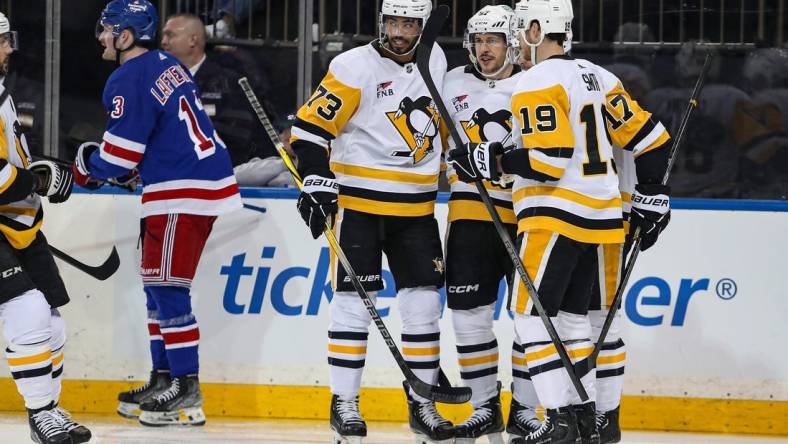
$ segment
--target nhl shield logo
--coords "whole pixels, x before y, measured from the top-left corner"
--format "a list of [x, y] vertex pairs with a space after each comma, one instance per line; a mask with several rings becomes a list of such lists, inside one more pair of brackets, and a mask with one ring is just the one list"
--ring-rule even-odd
[[402, 138], [409, 149], [405, 151], [394, 151], [391, 155], [397, 157], [412, 157], [414, 165], [418, 163], [434, 150], [434, 139], [438, 133], [439, 114], [431, 98], [426, 96], [420, 96], [415, 101], [406, 96], [400, 103], [396, 111], [387, 112], [386, 115]]

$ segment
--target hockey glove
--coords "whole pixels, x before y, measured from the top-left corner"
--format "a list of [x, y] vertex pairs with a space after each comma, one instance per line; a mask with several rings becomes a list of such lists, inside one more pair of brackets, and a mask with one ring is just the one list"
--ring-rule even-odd
[[459, 179], [464, 182], [473, 182], [477, 180], [498, 180], [501, 174], [497, 167], [497, 156], [503, 154], [504, 150], [502, 144], [498, 142], [484, 142], [479, 144], [473, 143], [467, 143], [462, 147], [453, 149], [449, 152], [449, 156], [448, 160], [452, 165], [457, 173]]
[[670, 186], [658, 184], [637, 184], [632, 197], [632, 207], [630, 215], [630, 236], [634, 236], [636, 228], [640, 228], [641, 245], [640, 250], [644, 251], [651, 247], [656, 242], [659, 235], [666, 227], [670, 220]]
[[304, 179], [301, 193], [297, 202], [297, 206], [302, 218], [310, 228], [313, 238], [317, 239], [321, 234], [325, 228], [327, 219], [337, 212], [338, 208], [338, 185], [334, 179], [315, 175], [309, 175]]
[[91, 177], [88, 169], [89, 159], [93, 152], [99, 149], [99, 144], [95, 142], [85, 142], [80, 145], [78, 149], [77, 154], [73, 168], [74, 182], [83, 187], [89, 189], [98, 189], [105, 183], [102, 181]]
[[42, 196], [48, 196], [50, 202], [54, 204], [61, 203], [67, 200], [71, 194], [74, 180], [73, 174], [71, 170], [48, 160], [40, 160], [30, 164], [29, 169], [37, 178], [37, 186], [35, 192]]
[[136, 168], [129, 171], [128, 173], [121, 176], [109, 179], [106, 181], [111, 185], [125, 189], [133, 193], [136, 189], [139, 183], [139, 173]]

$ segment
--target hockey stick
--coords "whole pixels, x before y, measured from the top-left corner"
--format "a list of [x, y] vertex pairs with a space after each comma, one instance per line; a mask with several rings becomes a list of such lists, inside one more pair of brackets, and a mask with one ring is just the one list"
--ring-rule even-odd
[[[624, 291], [631, 274], [640, 251], [641, 240], [640, 233], [640, 227], [637, 227], [633, 235], [634, 242], [632, 247], [630, 256], [607, 315], [595, 347], [587, 362], [590, 370], [596, 367], [596, 360], [622, 300]], [[670, 149], [667, 168], [662, 181], [662, 186], [667, 183], [678, 149], [682, 140], [692, 111], [697, 107], [699, 95], [702, 89], [704, 81], [712, 59], [712, 55], [707, 53], [706, 57], [679, 126], [676, 136]]]
[[[405, 377], [407, 383], [415, 393], [425, 398], [442, 403], [459, 404], [467, 402], [471, 396], [471, 389], [466, 387], [452, 387], [442, 370], [439, 371], [440, 386], [430, 385], [418, 378], [408, 366], [391, 335], [380, 316], [373, 302], [359, 280], [349, 261], [340, 247], [332, 230], [327, 225], [323, 232], [332, 250], [342, 265], [389, 349]], [[248, 81], [245, 77], [238, 80], [239, 83], [257, 116], [294, 179], [300, 190], [302, 182], [299, 174], [260, 103], [252, 90]]]
[[[491, 217], [494, 225], [522, 281], [528, 290], [528, 294], [545, 326], [565, 370], [583, 402], [588, 401], [588, 396], [574, 369], [573, 365], [550, 319], [547, 315], [538, 297], [537, 292], [526, 272], [524, 265], [506, 229], [503, 225], [488, 193], [481, 181], [477, 180], [475, 184], [483, 202]], [[429, 69], [429, 63], [433, 45], [449, 13], [449, 6], [441, 5], [432, 11], [423, 30], [416, 54], [418, 69], [440, 114], [441, 118], [445, 121], [455, 145], [459, 148], [463, 143], [436, 87]]]
[[99, 266], [90, 266], [79, 261], [51, 245], [48, 245], [53, 255], [79, 270], [89, 275], [98, 280], [102, 281], [107, 279], [115, 273], [119, 269], [120, 262], [116, 247], [113, 247], [109, 257]]

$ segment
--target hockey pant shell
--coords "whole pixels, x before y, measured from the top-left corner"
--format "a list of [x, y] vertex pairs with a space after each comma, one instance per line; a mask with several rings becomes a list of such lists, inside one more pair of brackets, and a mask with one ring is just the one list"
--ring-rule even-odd
[[201, 256], [216, 217], [185, 214], [166, 214], [146, 217], [143, 222], [141, 273], [148, 311], [148, 327], [153, 368], [157, 370], [169, 368], [173, 377], [199, 373], [198, 354], [199, 328], [191, 307], [190, 288]]
[[39, 231], [31, 244], [26, 248], [17, 250], [10, 245], [4, 236], [0, 236], [0, 279], [0, 304], [21, 295], [29, 290], [37, 289], [43, 294], [51, 307], [56, 308], [69, 303], [69, 297], [55, 262], [44, 234]]
[[[596, 405], [597, 411], [606, 412], [614, 409], [619, 406], [623, 388], [626, 357], [626, 346], [621, 334], [621, 311], [618, 309], [596, 360], [596, 386], [597, 394]], [[597, 342], [617, 289], [621, 274], [625, 265], [625, 251], [622, 244], [607, 244], [598, 246], [597, 255], [597, 279], [593, 287], [589, 310], [589, 314], [592, 330], [592, 341]]]
[[[433, 216], [412, 217], [385, 216], [366, 213], [340, 208], [335, 219], [334, 231], [340, 246], [357, 274], [364, 288], [368, 291], [377, 291], [383, 289], [382, 272], [382, 254], [385, 253], [397, 289], [431, 286], [442, 287], [444, 280], [444, 261], [438, 225]], [[332, 286], [335, 291], [353, 292], [354, 288], [344, 269], [332, 253], [331, 259], [332, 271]]]
[[[554, 232], [543, 230], [532, 230], [523, 233], [520, 245], [520, 256], [527, 272], [537, 291], [540, 301], [556, 329], [573, 364], [586, 360], [594, 348], [591, 339], [591, 327], [587, 312], [596, 270], [596, 244], [581, 243]], [[540, 402], [548, 410], [581, 403], [579, 396], [574, 388], [542, 321], [535, 309], [524, 285], [516, 275], [509, 309], [515, 313], [514, 321], [516, 332], [523, 342], [528, 369]], [[592, 402], [595, 398], [595, 384], [593, 371], [579, 376]]]

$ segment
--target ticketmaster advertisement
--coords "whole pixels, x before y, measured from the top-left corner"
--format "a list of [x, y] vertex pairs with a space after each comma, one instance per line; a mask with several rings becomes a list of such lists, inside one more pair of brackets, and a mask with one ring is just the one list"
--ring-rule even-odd
[[[694, 205], [692, 201], [679, 201], [668, 228], [656, 246], [640, 255], [627, 289], [622, 310], [627, 355], [625, 394], [788, 401], [788, 354], [782, 352], [788, 340], [784, 317], [788, 311], [788, 275], [783, 264], [788, 245], [788, 213], [785, 208]], [[314, 241], [296, 211], [294, 190], [243, 191], [247, 208], [219, 218], [209, 239], [192, 288], [193, 306], [201, 329], [201, 381], [212, 382], [316, 386], [329, 384], [326, 359], [328, 310], [332, 294], [330, 282], [330, 251], [324, 239]], [[115, 276], [100, 282], [64, 263], [57, 261], [73, 301], [61, 310], [67, 321], [69, 339], [65, 377], [71, 379], [114, 380], [143, 379], [149, 370], [145, 299], [139, 274], [139, 195], [75, 193], [66, 205], [46, 205], [44, 230], [51, 244], [91, 266], [102, 262], [116, 246], [122, 263]], [[371, 329], [364, 383], [365, 387], [400, 387], [401, 375], [374, 325]], [[504, 387], [509, 386], [511, 367], [509, 356], [514, 327], [505, 306], [505, 289], [502, 284], [496, 311], [496, 329], [501, 357], [499, 367]], [[393, 336], [398, 339], [400, 330], [396, 296], [390, 272], [384, 271], [385, 289], [378, 294], [377, 307]], [[445, 309], [441, 322], [441, 364], [451, 380], [460, 382], [449, 309]], [[436, 206], [436, 217], [445, 232], [446, 200]]]

